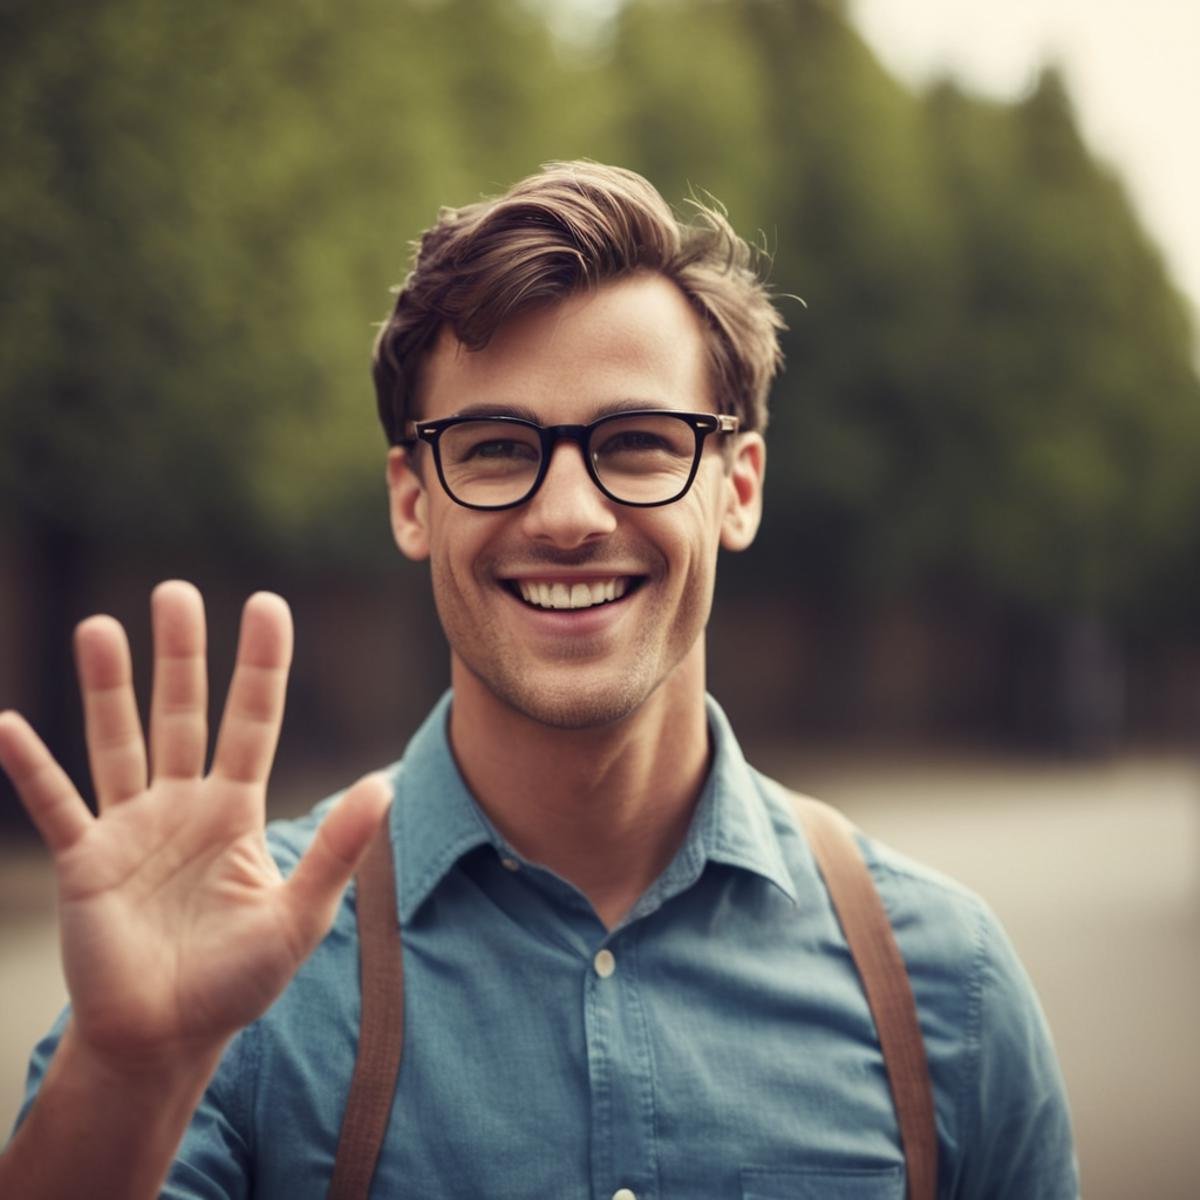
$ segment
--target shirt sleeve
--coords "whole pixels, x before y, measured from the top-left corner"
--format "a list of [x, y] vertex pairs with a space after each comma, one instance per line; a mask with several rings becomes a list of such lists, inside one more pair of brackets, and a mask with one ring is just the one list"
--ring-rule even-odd
[[160, 1194], [160, 1200], [248, 1200], [252, 1193], [252, 1098], [257, 1069], [258, 1025], [254, 1024], [241, 1031], [230, 1043], [192, 1118]]
[[28, 1113], [44, 1079], [54, 1053], [67, 1025], [70, 1013], [69, 1007], [63, 1010], [49, 1031], [37, 1044], [32, 1051], [27, 1070], [23, 1100], [10, 1135], [10, 1139], [23, 1122]]
[[[247, 1200], [251, 1194], [249, 1127], [250, 1097], [253, 1086], [257, 1026], [251, 1026], [233, 1038], [187, 1129], [160, 1195], [168, 1200]], [[64, 1010], [48, 1034], [33, 1049], [27, 1074], [25, 1096], [13, 1130], [20, 1126], [33, 1104], [69, 1020], [70, 1008]]]
[[999, 1200], [1018, 1196], [1025, 1200], [1076, 1200], [1079, 1195], [1078, 1170], [1064, 1085], [1048, 1026], [1032, 985], [1004, 931], [991, 913], [985, 911], [981, 928], [978, 965], [971, 983], [969, 1038], [974, 1051], [975, 1069], [966, 1073], [959, 1105], [964, 1141], [954, 1196], [960, 1200]]

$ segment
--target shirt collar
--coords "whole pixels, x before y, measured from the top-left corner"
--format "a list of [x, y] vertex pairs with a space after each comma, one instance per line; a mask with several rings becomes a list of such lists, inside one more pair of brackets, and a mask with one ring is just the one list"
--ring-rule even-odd
[[[468, 852], [483, 845], [493, 845], [499, 853], [508, 853], [467, 788], [450, 749], [448, 727], [452, 693], [447, 690], [409, 743], [403, 758], [392, 770], [394, 797], [389, 818], [397, 878], [398, 915], [406, 925], [452, 866]], [[688, 834], [676, 860], [713, 861], [751, 871], [768, 880], [795, 902], [796, 894], [756, 773], [747, 764], [728, 720], [712, 696], [705, 698], [714, 759]]]
[[402, 924], [406, 924], [448, 871], [467, 852], [492, 841], [490, 832], [460, 773], [450, 748], [448, 726], [452, 694], [447, 690], [411, 740], [400, 763], [393, 770], [394, 797], [389, 818], [397, 880], [398, 913]]
[[709, 777], [701, 796], [688, 838], [700, 838], [706, 859], [751, 871], [772, 883], [794, 902], [797, 898], [794, 880], [785, 860], [759, 776], [747, 763], [728, 719], [718, 703], [709, 694], [706, 698], [707, 717], [713, 745], [713, 759]]

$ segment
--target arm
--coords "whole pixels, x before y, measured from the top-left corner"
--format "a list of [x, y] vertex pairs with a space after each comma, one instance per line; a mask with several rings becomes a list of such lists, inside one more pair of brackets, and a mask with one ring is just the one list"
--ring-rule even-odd
[[257, 594], [245, 606], [234, 674], [209, 773], [204, 775], [207, 696], [202, 602], [192, 586], [173, 582], [156, 588], [152, 603], [155, 661], [148, 762], [132, 688], [128, 646], [119, 624], [101, 616], [81, 624], [76, 639], [89, 756], [100, 815], [94, 817], [31, 728], [14, 713], [0, 714], [0, 761], [53, 856], [58, 884], [62, 954], [73, 1014], [35, 1102], [0, 1160], [0, 1196], [53, 1197], [102, 1193], [113, 1198], [155, 1196], [201, 1095], [232, 1035], [263, 1013], [326, 933], [340, 896], [388, 805], [387, 785], [375, 777], [360, 781], [328, 816], [293, 874], [284, 882], [264, 844], [265, 785], [281, 721], [292, 634], [287, 606], [276, 596]]
[[1078, 1200], [1078, 1172], [1065, 1089], [1048, 1028], [1034, 989], [1001, 927], [989, 911], [984, 913], [980, 934], [979, 956], [971, 1006], [971, 1039], [975, 1044], [974, 1069], [960, 1099], [964, 1151], [958, 1185], [953, 1194], [963, 1200], [998, 1200], [1019, 1195], [1024, 1200]]
[[83, 1196], [96, 1181], [104, 1181], [100, 1191], [115, 1197], [156, 1197], [176, 1150], [220, 1056], [220, 1048], [187, 1060], [150, 1065], [139, 1073], [97, 1058], [71, 1025], [58, 1046], [37, 1099], [0, 1160], [0, 1194], [39, 1197]]

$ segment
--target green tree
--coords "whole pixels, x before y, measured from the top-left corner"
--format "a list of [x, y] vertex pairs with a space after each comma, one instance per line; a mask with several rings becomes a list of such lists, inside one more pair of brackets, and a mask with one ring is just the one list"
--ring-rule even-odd
[[8, 272], [0, 310], [0, 516], [29, 548], [50, 679], [66, 675], [48, 647], [63, 645], [94, 559], [141, 554], [172, 570], [195, 559], [369, 570], [391, 557], [381, 502], [383, 449], [366, 370], [367, 349], [416, 236], [443, 203], [468, 203], [555, 157], [593, 156], [642, 169], [682, 209], [689, 193], [712, 192], [773, 259], [772, 285], [807, 301], [785, 300], [788, 366], [774, 401], [766, 529], [740, 578], [851, 611], [954, 587], [1053, 621], [1080, 611], [1141, 628], [1192, 627], [1200, 593], [1180, 562], [1200, 541], [1198, 383], [1186, 310], [1116, 176], [1083, 144], [1061, 79], [1051, 70], [1022, 102], [983, 102], [948, 82], [917, 95], [886, 73], [834, 0], [628, 0], [599, 42], [572, 41], [539, 0], [370, 0], [194, 6], [178, 0], [109, 0], [99, 7], [15, 0], [0, 51], [0, 250]]
[[1195, 458], [1200, 448], [1200, 393], [1191, 363], [1191, 335], [1184, 307], [1118, 181], [1083, 145], [1061, 78], [1050, 69], [1023, 103], [1006, 109], [971, 100], [946, 85], [930, 95], [929, 112], [947, 210], [954, 222], [962, 264], [954, 340], [958, 353], [942, 356], [936, 388], [956, 430], [958, 527], [945, 549], [972, 567], [985, 586], [1047, 613], [1096, 612], [1117, 618], [1142, 590], [1156, 567], [1177, 553], [1195, 522]]
[[448, 198], [472, 199], [556, 154], [581, 153], [569, 130], [591, 128], [589, 112], [568, 93], [548, 29], [526, 9], [498, 1], [349, 0], [346, 4], [193, 5], [174, 0], [110, 0], [97, 8], [65, 3], [10, 5], [0, 60], [0, 146], [7, 169], [0, 190], [0, 243], [8, 284], [0, 301], [0, 509], [24, 547], [42, 666], [41, 728], [60, 745], [75, 724], [65, 651], [95, 563], [146, 556], [162, 570], [193, 570], [198, 557], [255, 566], [317, 562], [368, 565], [389, 553], [382, 496], [383, 442], [374, 422], [366, 355], [390, 286], [405, 274], [409, 241]]

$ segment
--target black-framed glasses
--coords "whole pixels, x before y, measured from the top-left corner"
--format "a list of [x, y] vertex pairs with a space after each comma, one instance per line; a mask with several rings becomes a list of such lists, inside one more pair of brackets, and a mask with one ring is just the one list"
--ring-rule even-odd
[[491, 510], [515, 507], [530, 500], [545, 479], [555, 446], [564, 439], [578, 444], [591, 479], [604, 495], [620, 504], [654, 508], [683, 498], [694, 480], [708, 435], [737, 432], [739, 421], [735, 416], [667, 410], [639, 410], [614, 413], [585, 425], [544, 426], [516, 416], [453, 417], [429, 421], [407, 421], [404, 431], [408, 443], [421, 439], [432, 447], [436, 469], [442, 486], [453, 501], [467, 508]]

